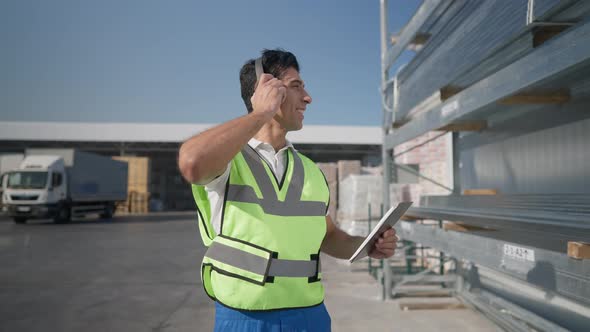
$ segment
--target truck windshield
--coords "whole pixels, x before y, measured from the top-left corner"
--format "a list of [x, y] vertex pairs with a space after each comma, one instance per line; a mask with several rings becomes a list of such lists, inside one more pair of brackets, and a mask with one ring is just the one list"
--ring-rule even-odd
[[47, 182], [48, 172], [13, 172], [8, 174], [7, 188], [16, 189], [42, 189], [46, 187]]

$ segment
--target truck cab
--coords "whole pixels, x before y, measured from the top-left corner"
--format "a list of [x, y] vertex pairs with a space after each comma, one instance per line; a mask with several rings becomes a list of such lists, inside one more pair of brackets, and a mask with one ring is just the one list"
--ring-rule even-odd
[[7, 172], [18, 168], [22, 161], [25, 155], [18, 153], [10, 153], [8, 154], [0, 154], [0, 207], [2, 212], [6, 212], [6, 208], [4, 204], [4, 196], [3, 194], [5, 186], [5, 181], [7, 178]]
[[30, 218], [45, 218], [54, 216], [60, 212], [58, 210], [67, 198], [67, 180], [63, 158], [56, 156], [30, 156], [25, 158], [18, 169], [11, 171], [6, 174], [4, 195], [3, 200], [7, 207], [8, 214], [13, 217], [14, 221], [18, 223], [23, 223]]

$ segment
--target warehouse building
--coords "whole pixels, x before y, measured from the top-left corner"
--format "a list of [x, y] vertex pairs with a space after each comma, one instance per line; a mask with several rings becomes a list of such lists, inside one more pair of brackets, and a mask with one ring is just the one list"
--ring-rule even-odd
[[[153, 199], [159, 200], [164, 210], [193, 210], [194, 205], [190, 188], [178, 172], [176, 163], [178, 149], [181, 143], [192, 135], [213, 126], [213, 124], [157, 124], [109, 123], [43, 122], [0, 122], [0, 154], [24, 153], [27, 148], [73, 148], [108, 156], [139, 157], [150, 162], [144, 163], [146, 171], [138, 171], [146, 176], [145, 189]], [[289, 138], [298, 150], [319, 163], [330, 163], [342, 160], [355, 160], [364, 166], [374, 166], [380, 164], [380, 150], [381, 136], [377, 127], [347, 126], [321, 126], [307, 125], [303, 130], [289, 134]]]

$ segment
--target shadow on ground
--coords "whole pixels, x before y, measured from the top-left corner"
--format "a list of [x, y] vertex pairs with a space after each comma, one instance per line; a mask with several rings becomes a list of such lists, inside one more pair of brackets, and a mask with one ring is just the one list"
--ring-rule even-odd
[[[50, 219], [32, 219], [22, 226], [60, 226], [76, 224], [79, 225], [90, 224], [104, 224], [135, 223], [158, 222], [158, 223], [165, 222], [185, 220], [192, 220], [197, 221], [197, 216], [195, 211], [179, 211], [175, 212], [154, 213], [130, 215], [116, 215], [111, 219], [103, 219], [92, 215], [82, 218], [75, 218], [66, 224], [56, 224]], [[5, 215], [0, 215], [0, 222], [13, 222], [11, 218]]]

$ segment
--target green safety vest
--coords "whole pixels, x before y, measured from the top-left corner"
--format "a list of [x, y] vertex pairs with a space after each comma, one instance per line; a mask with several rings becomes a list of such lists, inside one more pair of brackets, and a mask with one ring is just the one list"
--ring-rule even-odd
[[232, 159], [229, 178], [226, 185], [220, 232], [217, 236], [212, 228], [210, 204], [204, 186], [193, 185], [192, 189], [197, 206], [200, 233], [204, 243], [208, 248], [202, 263], [202, 280], [205, 291], [213, 299], [229, 307], [242, 310], [269, 310], [308, 307], [323, 303], [324, 293], [321, 278], [319, 255], [320, 247], [326, 232], [326, 212], [329, 200], [329, 190], [322, 172], [311, 160], [291, 149], [287, 150], [288, 165], [282, 180], [277, 180], [269, 167], [251, 147], [247, 146]]

